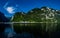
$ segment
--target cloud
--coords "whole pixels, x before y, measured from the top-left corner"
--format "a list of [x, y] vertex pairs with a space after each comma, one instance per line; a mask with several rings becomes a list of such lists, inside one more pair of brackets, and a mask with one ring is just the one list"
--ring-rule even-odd
[[6, 10], [11, 14], [16, 12], [14, 10], [16, 9], [13, 7], [7, 7]]
[[8, 2], [7, 1], [3, 7], [3, 8], [7, 8], [5, 7], [10, 3]]
[[17, 9], [18, 5], [17, 3], [14, 7], [14, 5], [10, 6], [10, 2], [8, 0], [3, 7], [7, 12], [8, 10], [8, 13], [12, 14], [16, 12], [16, 7]]

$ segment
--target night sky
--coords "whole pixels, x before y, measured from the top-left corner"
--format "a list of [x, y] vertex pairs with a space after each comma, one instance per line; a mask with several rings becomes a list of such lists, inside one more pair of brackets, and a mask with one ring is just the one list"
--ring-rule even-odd
[[56, 9], [60, 10], [60, 0], [0, 0], [0, 11], [6, 15], [4, 16], [9, 16], [7, 17], [12, 16], [15, 12], [24, 11], [22, 12], [27, 12], [32, 9], [35, 8], [40, 8], [44, 6], [45, 6]]

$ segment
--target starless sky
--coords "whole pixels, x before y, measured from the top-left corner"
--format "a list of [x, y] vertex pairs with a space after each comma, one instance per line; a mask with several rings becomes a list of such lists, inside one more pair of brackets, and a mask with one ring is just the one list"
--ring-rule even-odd
[[12, 16], [15, 12], [20, 11], [27, 12], [32, 9], [35, 8], [40, 8], [44, 6], [45, 6], [56, 9], [60, 10], [60, 0], [0, 0], [0, 11], [4, 13], [6, 17], [7, 16]]

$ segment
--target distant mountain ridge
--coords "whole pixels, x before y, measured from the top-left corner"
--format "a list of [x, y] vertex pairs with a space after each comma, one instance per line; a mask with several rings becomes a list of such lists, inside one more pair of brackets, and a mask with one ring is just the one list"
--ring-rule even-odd
[[0, 12], [0, 22], [8, 22], [9, 21], [7, 17], [6, 18], [2, 12]]
[[[27, 21], [34, 22], [32, 21], [39, 22], [48, 22], [46, 21], [53, 22], [58, 22], [60, 15], [60, 10], [56, 10], [52, 8], [46, 7], [43, 7], [39, 8], [35, 8], [29, 11], [25, 14], [23, 13], [25, 12], [16, 12], [14, 16], [12, 16], [12, 20], [11, 21], [19, 22], [20, 21]], [[54, 21], [51, 21], [52, 20]]]

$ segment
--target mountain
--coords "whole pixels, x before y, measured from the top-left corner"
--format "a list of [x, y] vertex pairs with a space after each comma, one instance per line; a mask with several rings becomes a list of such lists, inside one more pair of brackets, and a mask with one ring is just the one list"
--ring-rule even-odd
[[[59, 19], [60, 14], [59, 16], [60, 12], [59, 10], [52, 9], [54, 8], [44, 7], [40, 7], [42, 8], [35, 8], [29, 11], [25, 14], [22, 12], [18, 12], [14, 14], [16, 15], [14, 15], [12, 20], [10, 21], [29, 21], [34, 22], [32, 21], [39, 22], [48, 22], [46, 21], [53, 22], [57, 22]], [[17, 18], [17, 19], [16, 20], [16, 18]], [[58, 20], [57, 21], [57, 19], [58, 19]], [[51, 21], [52, 20], [54, 21]]]
[[0, 22], [8, 22], [8, 18], [4, 16], [4, 15], [1, 11], [0, 14]]
[[[2, 12], [0, 12], [0, 32], [3, 32], [5, 28], [9, 26], [9, 24], [4, 24], [4, 22], [8, 22], [9, 20], [7, 17], [6, 18]], [[3, 22], [3, 23], [2, 24], [2, 22]]]
[[26, 15], [22, 12], [18, 12], [16, 13], [14, 14], [16, 15], [12, 16], [11, 20], [15, 22], [24, 21], [24, 16]]

